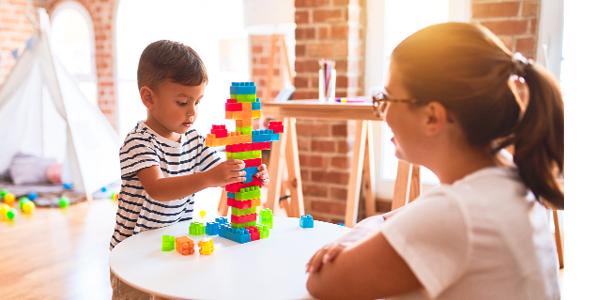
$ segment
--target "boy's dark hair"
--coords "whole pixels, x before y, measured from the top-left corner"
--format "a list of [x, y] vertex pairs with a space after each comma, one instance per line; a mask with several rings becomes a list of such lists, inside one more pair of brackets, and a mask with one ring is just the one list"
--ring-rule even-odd
[[138, 66], [137, 75], [138, 90], [143, 86], [155, 87], [167, 78], [176, 83], [190, 86], [199, 85], [208, 81], [206, 69], [199, 55], [192, 48], [181, 43], [167, 40], [160, 40], [150, 44], [146, 47], [141, 55]]

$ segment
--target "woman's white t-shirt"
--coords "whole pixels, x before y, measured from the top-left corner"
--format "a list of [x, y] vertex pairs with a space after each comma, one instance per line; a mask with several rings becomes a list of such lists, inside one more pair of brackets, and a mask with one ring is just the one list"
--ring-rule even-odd
[[480, 170], [450, 185], [443, 185], [401, 209], [383, 224], [382, 233], [391, 245], [410, 267], [423, 286], [423, 290], [406, 295], [397, 296], [393, 299], [510, 299], [559, 299], [557, 256], [553, 238], [548, 225], [547, 210], [530, 196], [528, 189], [521, 182], [515, 169], [494, 167]]

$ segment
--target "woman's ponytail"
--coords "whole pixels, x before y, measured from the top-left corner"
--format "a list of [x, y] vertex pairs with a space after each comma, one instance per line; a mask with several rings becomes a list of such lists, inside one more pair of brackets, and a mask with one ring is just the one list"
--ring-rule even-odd
[[513, 159], [518, 168], [520, 176], [523, 181], [538, 199], [543, 199], [558, 209], [564, 209], [564, 194], [561, 185], [558, 181], [563, 172], [564, 148], [564, 128], [563, 105], [562, 97], [557, 83], [551, 75], [544, 69], [532, 62], [522, 63], [517, 62], [519, 71], [527, 84], [529, 91], [529, 97], [527, 107], [521, 120], [514, 133], [514, 152]]

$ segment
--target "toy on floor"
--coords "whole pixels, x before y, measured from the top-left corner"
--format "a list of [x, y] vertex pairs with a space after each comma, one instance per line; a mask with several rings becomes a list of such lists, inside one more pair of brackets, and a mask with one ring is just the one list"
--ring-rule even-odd
[[29, 200], [34, 201], [38, 198], [38, 194], [35, 192], [30, 192], [27, 197]]
[[4, 195], [3, 199], [4, 203], [10, 206], [12, 206], [14, 203], [16, 198], [15, 195], [9, 192], [8, 192]]
[[[233, 82], [230, 87], [230, 97], [225, 104], [225, 117], [236, 121], [235, 132], [229, 132], [225, 125], [213, 125], [211, 131], [207, 136], [206, 141], [207, 146], [225, 146], [227, 159], [235, 159], [244, 160], [245, 164], [246, 180], [242, 183], [229, 184], [225, 188], [227, 192], [227, 205], [231, 207], [230, 223], [226, 222], [218, 225], [207, 223], [207, 234], [215, 234], [215, 228], [220, 236], [241, 243], [257, 240], [261, 238], [260, 230], [257, 226], [257, 206], [260, 206], [260, 188], [262, 184], [254, 175], [258, 172], [258, 168], [262, 163], [262, 151], [271, 149], [271, 141], [278, 141], [283, 130], [282, 122], [269, 122], [269, 129], [263, 130], [253, 130], [252, 121], [261, 117], [261, 104], [260, 99], [256, 97], [256, 85], [252, 82]], [[272, 227], [272, 221], [264, 226]]]
[[188, 237], [186, 236], [180, 236], [175, 239], [175, 247], [177, 252], [183, 255], [190, 255], [194, 254], [194, 241]]
[[3, 188], [1, 189], [0, 190], [0, 199], [3, 199], [4, 197], [8, 192], [8, 190]]
[[308, 215], [304, 215], [300, 217], [300, 227], [303, 228], [313, 228], [314, 226], [314, 222], [313, 218], [309, 213]]
[[66, 197], [64, 196], [59, 198], [58, 203], [59, 208], [68, 208], [70, 204], [70, 200]]
[[33, 213], [33, 210], [34, 212], [36, 206], [35, 206], [34, 202], [30, 201], [26, 201], [28, 202], [24, 203], [21, 209], [23, 213], [28, 215]]
[[212, 239], [208, 238], [206, 239], [200, 240], [198, 244], [199, 248], [199, 251], [200, 255], [209, 255], [213, 253], [214, 251], [214, 244]]
[[9, 204], [3, 203], [1, 204], [0, 205], [0, 218], [2, 221], [7, 220], [8, 220], [7, 216], [7, 212], [12, 208], [8, 205]]
[[3, 219], [1, 220], [10, 221], [14, 220], [14, 219], [16, 215], [16, 210], [7, 204], [6, 205], [5, 203], [0, 205], [0, 217]]
[[35, 206], [34, 202], [29, 199], [31, 198], [25, 197], [21, 197], [19, 200], [19, 209], [25, 214], [30, 214], [34, 211], [35, 207]]
[[111, 200], [114, 202], [116, 202], [118, 200], [119, 194], [120, 193], [113, 192], [111, 196]]

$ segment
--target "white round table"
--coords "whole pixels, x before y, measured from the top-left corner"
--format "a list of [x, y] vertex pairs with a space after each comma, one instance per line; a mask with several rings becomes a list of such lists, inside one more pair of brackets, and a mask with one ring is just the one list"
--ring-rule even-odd
[[[203, 256], [198, 253], [197, 245], [199, 240], [207, 236], [197, 237], [188, 235], [189, 222], [182, 222], [163, 228], [144, 232], [128, 238], [113, 249], [110, 255], [110, 266], [112, 271], [118, 278], [135, 288], [154, 295], [165, 297], [196, 299], [291, 299], [311, 298], [305, 287], [307, 277], [305, 266], [311, 256], [322, 246], [336, 239], [349, 230], [345, 227], [325, 222], [315, 221], [314, 228], [307, 229], [299, 228], [299, 218], [274, 217], [272, 231], [267, 239], [241, 244], [213, 235], [215, 251], [210, 256]], [[194, 255], [184, 256], [175, 251], [161, 252], [161, 241], [164, 234], [179, 236], [186, 235], [195, 241], [196, 247]]]

